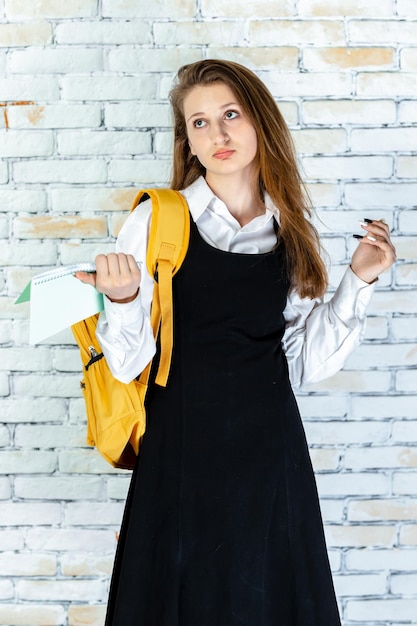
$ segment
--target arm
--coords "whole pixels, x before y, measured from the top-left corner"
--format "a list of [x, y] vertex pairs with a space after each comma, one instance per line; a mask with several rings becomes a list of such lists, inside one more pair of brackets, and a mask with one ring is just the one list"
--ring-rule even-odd
[[359, 238], [360, 242], [352, 257], [351, 267], [347, 270], [337, 290], [329, 302], [325, 303], [318, 300], [301, 299], [294, 290], [290, 293], [284, 315], [286, 322], [286, 329], [283, 339], [283, 347], [287, 357], [291, 382], [296, 389], [305, 384], [317, 382], [334, 374], [342, 368], [348, 356], [363, 338], [366, 320], [366, 312], [379, 274], [389, 268], [395, 260], [395, 250], [391, 242], [388, 226], [380, 220], [361, 224], [367, 235]]
[[140, 374], [155, 354], [155, 343], [149, 317], [153, 291], [153, 281], [146, 268], [146, 253], [151, 213], [151, 201], [144, 203], [128, 217], [121, 230], [116, 245], [116, 252], [108, 255], [99, 255], [96, 259], [97, 274], [76, 274], [79, 279], [94, 285], [104, 296], [105, 309], [100, 316], [96, 333], [112, 374], [126, 384]]

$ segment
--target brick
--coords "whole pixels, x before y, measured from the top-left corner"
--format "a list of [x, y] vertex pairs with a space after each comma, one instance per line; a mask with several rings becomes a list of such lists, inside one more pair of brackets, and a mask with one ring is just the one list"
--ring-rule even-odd
[[407, 263], [407, 264], [396, 265], [396, 281], [398, 285], [408, 285], [412, 286], [417, 284], [417, 263]]
[[[90, 449], [89, 450], [63, 451], [59, 453], [59, 469], [61, 473], [80, 474], [107, 474], [116, 473], [116, 470], [102, 458], [96, 449]], [[86, 431], [85, 427], [83, 430]]]
[[331, 71], [333, 68], [347, 70], [369, 68], [376, 68], [385, 69], [392, 68], [395, 62], [395, 48], [378, 47], [355, 48], [353, 47], [333, 47], [331, 48], [307, 48], [303, 50], [303, 65], [304, 69], [312, 71], [323, 70], [327, 70]]
[[[10, 499], [11, 494], [9, 478], [1, 477], [0, 478], [0, 500], [6, 500]], [[1, 541], [1, 533], [0, 535], [0, 543]]]
[[334, 0], [298, 0], [298, 14], [303, 16], [322, 17], [340, 17], [342, 14], [348, 17], [353, 16], [368, 17], [375, 18], [375, 15], [382, 16], [391, 16], [393, 8], [390, 0], [368, 0], [365, 6], [361, 0], [339, 0], [335, 3]]
[[[40, 476], [34, 477], [25, 477], [17, 476], [15, 483], [15, 493], [18, 498], [36, 500], [75, 500], [79, 499], [94, 500], [103, 497], [104, 484], [101, 478], [97, 477], [62, 477], [58, 476], [44, 477]], [[37, 549], [45, 549], [47, 548], [36, 547], [32, 545], [31, 547]]]
[[73, 348], [65, 349], [61, 348], [54, 352], [54, 367], [57, 372], [82, 372], [82, 364], [78, 348]]
[[26, 348], [4, 348], [2, 351], [2, 359], [0, 369], [15, 371], [28, 371], [33, 370], [46, 371], [50, 370], [52, 364], [50, 351], [46, 348], [39, 347], [33, 348], [24, 347]]
[[[62, 212], [77, 212], [81, 206], [84, 212], [104, 212], [125, 211], [129, 209], [139, 189], [130, 187], [124, 188], [105, 187], [105, 188], [76, 187], [70, 188], [51, 189], [50, 193], [52, 208], [53, 211]], [[82, 246], [86, 245], [83, 242]]]
[[[64, 513], [65, 517], [65, 524], [72, 526], [97, 526], [97, 520], [100, 520], [100, 526], [120, 526], [124, 508], [123, 502], [98, 502], [92, 503], [74, 502], [66, 504]], [[79, 555], [84, 561], [85, 555]], [[0, 509], [1, 512], [1, 504]]]
[[415, 16], [417, 17], [417, 6], [414, 0], [397, 0], [397, 11], [399, 15], [408, 18]]
[[82, 529], [58, 529], [32, 528], [27, 531], [26, 538], [27, 547], [31, 550], [39, 550], [65, 552], [70, 551], [92, 553], [113, 553], [115, 546], [115, 534], [112, 530]]
[[371, 125], [395, 123], [396, 119], [396, 103], [392, 100], [374, 100], [370, 101], [366, 100], [349, 100], [319, 100], [307, 101], [302, 104], [302, 118], [307, 123], [330, 125], [338, 124], [342, 125], [349, 124]]
[[[397, 442], [402, 442], [406, 443], [413, 442], [417, 442], [417, 423], [415, 420], [409, 421], [394, 421], [392, 429], [392, 439]], [[408, 373], [408, 370], [398, 372], [397, 375], [404, 373], [404, 374]], [[409, 373], [414, 373], [410, 369]]]
[[[244, 26], [243, 22], [233, 21], [214, 21], [200, 22], [191, 21], [187, 22], [158, 22], [154, 24], [155, 45], [178, 45], [186, 43], [188, 45], [212, 45], [239, 46], [244, 37]], [[155, 66], [155, 61], [159, 66], [164, 58], [164, 54], [155, 55], [152, 65]], [[182, 64], [181, 61], [175, 65], [171, 62], [166, 66], [169, 70], [174, 71]], [[199, 50], [192, 50], [187, 53], [193, 55], [193, 61], [198, 59]], [[169, 55], [171, 50], [160, 51]], [[175, 60], [179, 56], [175, 54], [174, 56]], [[298, 54], [297, 56], [297, 66], [298, 64]], [[159, 51], [155, 50], [154, 53]]]
[[34, 553], [26, 554], [18, 554], [11, 552], [3, 552], [0, 556], [0, 567], [3, 575], [8, 576], [54, 576], [57, 572], [57, 568], [56, 557], [48, 554], [38, 554]]
[[368, 183], [347, 183], [345, 186], [345, 202], [347, 206], [356, 207], [368, 207], [387, 208], [391, 209], [396, 206], [407, 206], [411, 207], [415, 205], [415, 198], [417, 194], [417, 184], [413, 183], [380, 183], [376, 182]]
[[0, 451], [0, 473], [5, 474], [33, 474], [39, 472], [50, 474], [55, 471], [57, 464], [57, 456], [55, 452], [48, 452], [44, 450], [40, 451], [14, 450], [9, 451]]
[[14, 181], [22, 183], [28, 182], [50, 183], [54, 182], [65, 183], [102, 183], [107, 181], [107, 166], [104, 160], [95, 159], [93, 160], [74, 160], [61, 159], [56, 161], [48, 160], [25, 161], [14, 163], [13, 173]]
[[30, 265], [34, 266], [51, 265], [55, 265], [57, 260], [57, 252], [56, 245], [51, 242], [36, 243], [30, 242], [15, 242], [12, 244], [5, 244], [0, 247], [0, 263], [3, 265]]
[[413, 524], [411, 525], [405, 525], [400, 529], [400, 533], [399, 540], [400, 545], [404, 545], [411, 546], [409, 545], [417, 546], [417, 524]]
[[415, 594], [415, 592], [417, 581], [417, 575], [413, 574], [399, 575], [394, 574], [391, 576], [390, 583], [391, 593], [397, 595], [403, 594], [406, 595], [411, 596]]
[[297, 152], [302, 154], [342, 153], [346, 151], [347, 145], [347, 138], [345, 130], [337, 129], [304, 129], [300, 130], [292, 130], [291, 134], [293, 138]]
[[80, 105], [68, 103], [64, 105], [56, 104], [52, 104], [9, 107], [8, 112], [9, 127], [19, 129], [30, 129], [35, 127], [39, 129], [72, 128], [82, 128], [86, 127], [90, 129], [101, 126], [101, 113], [99, 105], [91, 104], [86, 104]]
[[345, 43], [345, 38], [343, 22], [340, 20], [335, 21], [315, 20], [253, 20], [249, 25], [249, 41], [251, 45], [255, 44], [262, 45], [271, 45], [276, 46], [278, 41], [281, 45], [323, 45], [327, 44], [336, 45]]
[[417, 75], [410, 72], [397, 73], [393, 72], [384, 72], [362, 73], [360, 72], [357, 77], [357, 95], [362, 96], [376, 96], [380, 97], [391, 96], [396, 97], [407, 96], [411, 96], [415, 95], [417, 87]]
[[81, 446], [85, 446], [85, 429], [83, 426], [46, 425], [34, 425], [18, 425], [15, 430], [15, 444], [17, 447], [30, 448], [64, 448]]
[[31, 22], [29, 23], [14, 23], [0, 24], [0, 46], [12, 47], [17, 46], [26, 46], [47, 45], [52, 42], [52, 24], [48, 22]]
[[408, 495], [412, 496], [417, 495], [416, 478], [416, 473], [403, 471], [404, 472], [397, 472], [393, 474], [393, 487], [392, 487], [394, 495]]
[[26, 395], [10, 398], [2, 401], [2, 422], [10, 423], [29, 422], [62, 422], [66, 416], [66, 411], [65, 400], [53, 398], [39, 398], [35, 401]]
[[316, 472], [321, 471], [325, 471], [336, 470], [339, 468], [341, 455], [339, 450], [335, 449], [315, 448], [310, 449], [310, 454], [313, 466]]
[[146, 132], [128, 131], [123, 132], [119, 131], [98, 131], [94, 132], [88, 131], [60, 131], [57, 136], [58, 154], [64, 156], [111, 155], [131, 155], [148, 154], [152, 152], [152, 141], [150, 133]]
[[395, 387], [397, 391], [401, 391], [411, 393], [415, 391], [416, 387], [416, 374], [415, 370], [402, 370], [397, 372], [396, 377], [396, 383]]
[[[70, 264], [78, 262], [94, 260], [98, 253], [102, 253], [107, 254], [114, 251], [114, 242], [103, 244], [102, 241], [94, 244], [88, 244], [85, 240], [80, 244], [63, 243], [59, 245], [60, 253], [60, 258], [64, 264]], [[73, 337], [71, 342], [73, 344]]]
[[387, 446], [383, 447], [369, 447], [357, 449], [351, 448], [345, 451], [344, 464], [346, 468], [357, 470], [364, 469], [394, 468], [405, 467], [417, 467], [417, 448], [394, 446]]
[[100, 555], [96, 556], [89, 554], [81, 554], [72, 552], [65, 554], [61, 557], [61, 571], [64, 576], [78, 577], [83, 576], [109, 576], [112, 572], [114, 559], [113, 554], [109, 555]]
[[321, 499], [320, 504], [321, 511], [324, 522], [341, 522], [345, 516], [344, 511], [345, 505], [343, 500]]
[[341, 192], [338, 184], [330, 183], [309, 183], [307, 187], [309, 195], [312, 201], [312, 205], [316, 207], [330, 207], [339, 206], [341, 199]]
[[[417, 157], [413, 156], [399, 156], [397, 163], [397, 176], [400, 178], [415, 178], [417, 171]], [[417, 225], [415, 222], [414, 227], [417, 231]], [[407, 148], [403, 148], [404, 150]]]
[[0, 504], [0, 524], [3, 526], [18, 526], [59, 525], [61, 521], [61, 505], [57, 503], [41, 503], [37, 502], [36, 504], [19, 502], [5, 502]]
[[61, 626], [66, 618], [66, 612], [63, 606], [42, 603], [38, 605], [34, 604], [27, 605], [2, 603], [0, 606], [0, 621], [11, 626]]
[[405, 396], [401, 394], [397, 396], [373, 396], [353, 397], [351, 400], [351, 408], [350, 417], [353, 419], [362, 419], [367, 418], [379, 420], [394, 418], [406, 418], [415, 419], [415, 408], [417, 399], [414, 395]]
[[377, 473], [355, 473], [338, 473], [318, 474], [317, 479], [318, 489], [321, 497], [334, 496], [340, 497], [345, 496], [372, 495], [386, 495], [389, 490], [390, 481], [387, 475], [381, 472]]
[[129, 17], [136, 19], [143, 18], [147, 19], [152, 18], [168, 18], [173, 21], [180, 19], [193, 18], [195, 14], [195, 4], [193, 0], [183, 0], [180, 4], [175, 0], [158, 0], [150, 4], [143, 3], [142, 0], [103, 0], [102, 7], [102, 13], [103, 17], [110, 17], [114, 18]]
[[143, 21], [134, 21], [112, 20], [110, 21], [82, 21], [66, 22], [57, 24], [55, 30], [55, 39], [58, 44], [92, 44], [103, 45], [126, 44], [148, 44], [152, 43], [151, 26]]
[[393, 43], [397, 44], [410, 43], [414, 45], [417, 35], [417, 24], [415, 21], [399, 19], [400, 20], [374, 20], [351, 20], [348, 24], [348, 36], [351, 43], [363, 43], [367, 45], [374, 43], [383, 44], [388, 44]]
[[365, 345], [363, 344], [349, 357], [345, 365], [346, 369], [361, 369], [378, 365], [380, 367], [412, 366], [417, 365], [417, 347], [413, 344], [384, 345], [382, 344]]
[[62, 77], [62, 98], [69, 101], [76, 100], [84, 101], [113, 100], [154, 100], [156, 87], [155, 81], [145, 75], [135, 77], [125, 76], [119, 76], [112, 74], [106, 75], [102, 74], [91, 76], [80, 75], [72, 75]]
[[88, 72], [97, 72], [103, 69], [103, 60], [102, 51], [99, 49], [70, 46], [72, 47], [61, 46], [56, 48], [41, 48], [31, 47], [21, 50], [11, 52], [9, 56], [9, 72], [17, 74], [60, 74]]
[[110, 478], [107, 483], [107, 497], [113, 500], [125, 500], [128, 490], [130, 483], [130, 476], [123, 477], [122, 476], [118, 477]]
[[[364, 129], [353, 130], [351, 136], [351, 147], [353, 151], [358, 152], [364, 151], [369, 152], [409, 151], [413, 150], [417, 140], [417, 129], [409, 127], [401, 128]], [[414, 167], [414, 174], [417, 172]]]
[[[10, 433], [8, 428], [4, 426], [0, 426], [0, 447], [4, 447], [9, 445], [10, 443]], [[1, 451], [0, 454], [1, 456]]]
[[[46, 193], [42, 190], [30, 190], [8, 189], [0, 189], [0, 211], [10, 212], [14, 212], [18, 213], [23, 211], [36, 213], [44, 211], [46, 208]], [[20, 263], [21, 261], [21, 257], [19, 257]]]
[[203, 17], [214, 18], [222, 17], [236, 19], [236, 15], [242, 18], [252, 18], [253, 16], [270, 18], [287, 17], [295, 14], [294, 0], [277, 0], [272, 4], [266, 0], [251, 0], [251, 2], [243, 4], [236, 0], [231, 0], [225, 3], [220, 0], [202, 0], [201, 10]]
[[365, 156], [367, 157], [353, 156], [340, 156], [336, 157], [306, 157], [302, 159], [302, 163], [305, 170], [307, 178], [332, 179], [358, 179], [389, 178], [393, 172], [393, 159], [387, 156], [381, 157]]
[[24, 533], [20, 530], [12, 530], [2, 529], [0, 536], [0, 551], [18, 551], [23, 550], [25, 542], [24, 539]]
[[386, 598], [378, 600], [364, 600], [362, 601], [348, 600], [346, 604], [346, 610], [345, 614], [348, 620], [373, 620], [377, 614], [383, 616], [383, 620], [391, 620], [395, 619], [406, 620], [413, 620], [417, 612], [417, 600], [397, 599], [389, 599]]
[[301, 414], [305, 419], [312, 418], [341, 418], [346, 416], [348, 411], [349, 405], [345, 396], [339, 396], [335, 395], [331, 396], [297, 395], [297, 401]]
[[393, 212], [377, 210], [370, 210], [366, 211], [366, 216], [363, 216], [356, 211], [350, 210], [339, 210], [332, 211], [326, 210], [317, 212], [319, 219], [317, 226], [320, 231], [324, 233], [344, 233], [357, 231], [359, 227], [358, 222], [363, 220], [364, 217], [371, 219], [384, 219], [391, 228], [393, 228], [394, 222]]
[[103, 237], [107, 235], [107, 225], [104, 217], [83, 215], [85, 216], [64, 216], [56, 217], [48, 215], [49, 216], [24, 217], [16, 218], [14, 222], [14, 232], [16, 237], [21, 238], [44, 238], [53, 237], [57, 238], [92, 237]]
[[[172, 48], [166, 49], [160, 48], [138, 49], [127, 46], [121, 46], [110, 51], [109, 56], [109, 70], [117, 72], [156, 72], [167, 71], [176, 72], [178, 68], [185, 64], [194, 62], [199, 60], [203, 57], [201, 50], [193, 48], [188, 49], [180, 48]], [[170, 23], [171, 30], [175, 33], [175, 27]], [[231, 39], [234, 39], [231, 34]]]
[[79, 375], [67, 375], [63, 374], [59, 376], [47, 375], [37, 376], [39, 375], [32, 375], [29, 381], [27, 376], [14, 375], [14, 390], [17, 395], [29, 395], [33, 397], [62, 397], [60, 398], [76, 397], [81, 395], [79, 384]]
[[171, 160], [144, 159], [124, 160], [113, 159], [109, 166], [109, 178], [112, 182], [119, 183], [138, 184], [151, 186], [155, 184], [168, 186], [171, 172]]
[[[375, 550], [370, 549], [366, 550], [357, 550], [353, 549], [348, 551], [346, 555], [346, 566], [348, 570], [369, 571], [378, 571], [395, 570], [400, 571], [415, 570], [415, 565], [417, 557], [417, 550], [391, 549], [386, 549], [382, 548]], [[386, 616], [385, 610], [383, 613]]]
[[[251, 69], [256, 72], [260, 70], [269, 70], [296, 71], [299, 65], [298, 52], [298, 48], [294, 46], [266, 47], [261, 46], [251, 47], [222, 46], [214, 44], [209, 47], [210, 58], [215, 59], [224, 59], [233, 61], [241, 64]], [[286, 118], [287, 122], [295, 124], [297, 120], [291, 116]]]
[[304, 386], [306, 390], [328, 392], [345, 392], [349, 393], [368, 392], [380, 392], [389, 391], [391, 387], [391, 376], [390, 372], [381, 372], [363, 371], [359, 372], [345, 371], [340, 371], [331, 377], [319, 383]]
[[64, 4], [59, 0], [38, 0], [35, 5], [31, 0], [5, 0], [6, 12], [6, 16], [13, 19], [18, 18], [55, 18], [59, 19], [64, 18], [89, 17], [97, 15], [97, 0], [67, 0]]
[[[10, 392], [9, 382], [8, 375], [6, 374], [0, 374], [0, 396], [8, 396]], [[1, 307], [0, 309], [0, 314], [1, 312]]]
[[14, 589], [12, 581], [8, 580], [0, 580], [0, 599], [3, 600], [9, 600], [14, 598]]
[[84, 606], [74, 605], [69, 607], [68, 614], [68, 622], [69, 626], [101, 626], [104, 622], [106, 610], [106, 606], [90, 606], [92, 605]]
[[19, 78], [0, 78], [0, 90], [2, 101], [21, 101], [44, 100], [55, 100], [59, 99], [59, 87], [57, 79], [49, 77], [21, 77]]
[[381, 443], [385, 442], [389, 439], [391, 432], [390, 424], [370, 421], [362, 421], [358, 423], [357, 421], [327, 421], [315, 422], [304, 420], [304, 426], [309, 444], [333, 445], [342, 444], [367, 443], [372, 441], [374, 443]]
[[417, 339], [417, 331], [414, 317], [401, 316], [400, 318], [393, 317], [391, 325], [393, 339], [400, 340], [404, 340]]
[[109, 104], [105, 106], [105, 125], [109, 128], [116, 128], [133, 127], [140, 128], [169, 127], [172, 125], [170, 106], [166, 104], [151, 103], [147, 104], [129, 103], [121, 103], [119, 104]]
[[58, 581], [50, 580], [46, 581], [38, 580], [23, 580], [17, 582], [16, 588], [19, 598], [24, 600], [38, 601], [44, 599], [46, 595], [51, 601], [99, 601], [104, 596], [104, 582], [91, 580], [72, 580]]
[[417, 499], [394, 499], [383, 499], [361, 500], [352, 501], [348, 503], [348, 519], [355, 522], [368, 521], [412, 521], [416, 519], [417, 513]]
[[396, 529], [394, 525], [390, 526], [376, 526], [374, 525], [366, 526], [362, 524], [358, 526], [334, 525], [327, 525], [325, 528], [326, 542], [329, 547], [373, 547], [388, 546], [392, 545], [396, 537]]
[[282, 74], [277, 72], [259, 72], [261, 78], [268, 87], [274, 97], [310, 97], [315, 96], [322, 97], [327, 96], [338, 97], [349, 97], [352, 91], [352, 78], [348, 73], [334, 72], [331, 76], [327, 73], [322, 72], [296, 73], [286, 73], [284, 81]]
[[405, 100], [399, 103], [399, 122], [404, 123], [414, 123], [416, 117], [417, 107], [417, 101], [413, 100], [409, 101]]
[[402, 71], [414, 72], [417, 71], [417, 56], [415, 48], [406, 48], [400, 51], [400, 66]]

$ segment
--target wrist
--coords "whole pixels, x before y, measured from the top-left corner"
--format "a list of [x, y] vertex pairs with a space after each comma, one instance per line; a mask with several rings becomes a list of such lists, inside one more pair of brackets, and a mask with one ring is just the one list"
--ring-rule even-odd
[[132, 295], [128, 297], [121, 299], [116, 299], [112, 298], [107, 295], [107, 297], [112, 303], [123, 304], [129, 303], [136, 299], [137, 296], [139, 292], [139, 287], [136, 292]]
[[378, 276], [372, 275], [374, 276], [368, 275], [367, 275], [359, 270], [356, 270], [352, 265], [351, 263], [350, 268], [352, 271], [359, 279], [368, 284], [372, 284], [377, 281], [378, 281]]

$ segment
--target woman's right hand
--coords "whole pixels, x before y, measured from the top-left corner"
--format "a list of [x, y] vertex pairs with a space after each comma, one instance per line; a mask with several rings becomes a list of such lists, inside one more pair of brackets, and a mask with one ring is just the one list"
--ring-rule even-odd
[[112, 302], [121, 303], [127, 303], [133, 301], [136, 297], [139, 290], [141, 279], [141, 272], [133, 256], [129, 254], [119, 253], [111, 253], [107, 255], [100, 254], [96, 258], [96, 273], [77, 272], [73, 275], [84, 283], [92, 285], [101, 293], [105, 294]]

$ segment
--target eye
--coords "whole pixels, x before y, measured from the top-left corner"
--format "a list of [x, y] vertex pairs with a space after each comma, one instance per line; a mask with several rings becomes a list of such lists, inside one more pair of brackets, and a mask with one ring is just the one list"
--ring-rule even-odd
[[195, 128], [203, 128], [206, 124], [206, 122], [202, 119], [198, 119], [194, 121], [193, 124]]
[[238, 112], [233, 110], [230, 110], [225, 113], [225, 118], [228, 120], [230, 120], [234, 119], [239, 116], [239, 114]]

